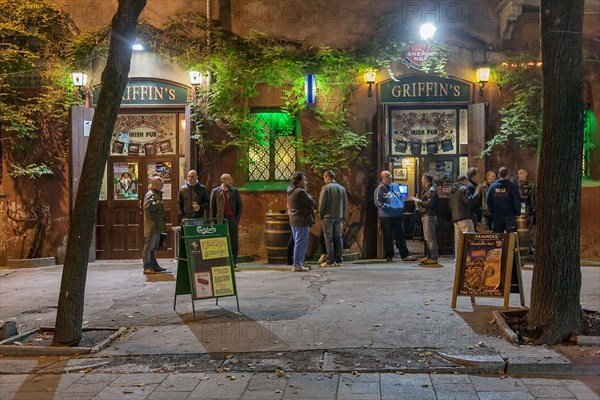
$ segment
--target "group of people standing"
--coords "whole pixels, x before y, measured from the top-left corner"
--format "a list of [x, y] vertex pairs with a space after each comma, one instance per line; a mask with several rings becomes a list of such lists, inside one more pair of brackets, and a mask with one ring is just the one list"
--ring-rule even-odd
[[[535, 186], [528, 178], [527, 169], [518, 170], [519, 185], [508, 180], [509, 170], [502, 166], [497, 173], [488, 171], [481, 186], [475, 181], [478, 169], [470, 168], [466, 176], [461, 174], [451, 188], [449, 204], [454, 225], [456, 255], [462, 233], [468, 232], [517, 232], [516, 217], [523, 213], [527, 215], [527, 225], [531, 234], [535, 220]], [[180, 188], [177, 201], [179, 213], [182, 218], [205, 218], [207, 211], [209, 217], [227, 220], [234, 267], [238, 259], [238, 226], [242, 212], [241, 197], [229, 174], [221, 175], [221, 184], [210, 192], [198, 180], [198, 173], [194, 170], [189, 170], [185, 184]], [[374, 193], [374, 200], [381, 222], [385, 260], [392, 263], [396, 247], [403, 261], [416, 261], [416, 257], [411, 256], [406, 244], [402, 214], [407, 193], [401, 191], [399, 186], [393, 182], [391, 173], [385, 170], [380, 173], [381, 180]], [[321, 267], [341, 267], [343, 246], [342, 231], [347, 202], [346, 189], [335, 181], [335, 173], [329, 169], [323, 176], [324, 184], [319, 195], [319, 213], [325, 253]], [[309, 271], [311, 267], [305, 260], [309, 241], [309, 228], [316, 223], [315, 200], [307, 191], [307, 175], [296, 171], [287, 190], [287, 202], [293, 242], [293, 272]], [[167, 234], [162, 194], [163, 180], [156, 175], [151, 181], [143, 202], [144, 212], [144, 236], [143, 261], [144, 275], [166, 272], [156, 261], [155, 251], [159, 248], [161, 234]], [[435, 232], [439, 206], [439, 196], [432, 175], [426, 173], [421, 176], [421, 188], [418, 195], [410, 198], [420, 214], [426, 246], [425, 257], [417, 260], [424, 264], [437, 264], [439, 255]]]
[[[469, 168], [467, 175], [460, 175], [451, 188], [449, 206], [451, 211], [454, 228], [455, 255], [457, 255], [461, 235], [467, 232], [492, 232], [496, 233], [511, 232], [517, 232], [517, 217], [522, 214], [527, 214], [527, 227], [530, 234], [530, 247], [533, 247], [533, 227], [535, 219], [535, 204], [534, 200], [535, 186], [528, 178], [527, 169], [520, 169], [518, 173], [519, 183], [515, 184], [509, 180], [509, 170], [502, 166], [498, 171], [498, 175], [493, 171], [487, 171], [483, 184], [479, 185], [474, 179], [477, 174], [477, 168]], [[427, 260], [437, 260], [437, 245], [435, 241], [435, 218], [432, 223], [431, 216], [437, 216], [437, 202], [429, 199], [438, 197], [430, 175], [424, 174], [422, 178], [422, 188], [420, 196], [415, 201], [422, 215], [424, 237], [427, 244], [427, 257], [422, 262], [426, 263], [433, 262]]]
[[[187, 175], [186, 181], [179, 191], [177, 203], [180, 217], [185, 218], [205, 218], [207, 211], [210, 218], [223, 219], [227, 221], [231, 245], [233, 263], [235, 268], [238, 258], [238, 226], [241, 216], [243, 207], [239, 191], [233, 185], [232, 177], [228, 174], [221, 175], [221, 184], [211, 191], [210, 196], [206, 187], [199, 182], [197, 171], [191, 169]], [[166, 272], [166, 269], [159, 266], [155, 254], [159, 247], [161, 234], [166, 234], [166, 225], [162, 193], [163, 181], [161, 177], [155, 176], [151, 181], [143, 202], [144, 214], [144, 232], [145, 242], [143, 250], [143, 268], [144, 274], [154, 274]]]

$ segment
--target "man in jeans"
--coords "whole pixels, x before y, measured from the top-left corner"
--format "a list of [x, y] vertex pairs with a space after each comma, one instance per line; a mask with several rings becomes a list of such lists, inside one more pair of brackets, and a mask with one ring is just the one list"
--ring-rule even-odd
[[458, 248], [461, 236], [467, 232], [475, 232], [472, 216], [472, 207], [480, 201], [478, 195], [471, 194], [468, 185], [469, 183], [468, 178], [464, 175], [458, 176], [458, 182], [452, 185], [450, 199], [449, 203], [454, 225], [455, 253], [455, 257], [457, 260], [460, 256], [458, 253]]
[[322, 230], [325, 236], [326, 252], [326, 258], [321, 267], [342, 266], [342, 253], [343, 249], [342, 230], [343, 220], [346, 210], [347, 198], [345, 188], [335, 181], [335, 173], [330, 170], [325, 172], [323, 177], [325, 184], [321, 190], [319, 198], [319, 213], [321, 218]]
[[161, 233], [166, 233], [166, 228], [164, 207], [162, 197], [163, 179], [156, 176], [152, 178], [149, 189], [144, 198], [143, 204], [144, 212], [144, 231], [145, 243], [143, 249], [143, 274], [152, 274], [162, 273], [167, 270], [159, 266], [155, 254], [155, 252], [159, 247]]
[[423, 264], [438, 264], [438, 248], [435, 233], [435, 227], [437, 222], [438, 200], [437, 188], [433, 183], [433, 179], [432, 175], [425, 173], [421, 178], [421, 192], [419, 198], [414, 198], [415, 205], [418, 209], [421, 215], [424, 236], [427, 246], [427, 251], [424, 258], [418, 260]]

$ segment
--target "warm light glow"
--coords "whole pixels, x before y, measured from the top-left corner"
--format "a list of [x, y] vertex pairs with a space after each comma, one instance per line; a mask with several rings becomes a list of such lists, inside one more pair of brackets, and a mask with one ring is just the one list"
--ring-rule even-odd
[[490, 68], [488, 67], [479, 67], [481, 68], [477, 68], [476, 72], [477, 78], [477, 82], [481, 83], [485, 83], [489, 81], [490, 73]]
[[189, 74], [190, 83], [193, 85], [198, 85], [202, 84], [203, 76], [203, 74], [197, 71], [190, 71]]
[[132, 45], [132, 49], [135, 51], [142, 51], [144, 50], [144, 46], [143, 45], [139, 43], [136, 43]]
[[540, 61], [536, 63], [537, 68], [538, 67], [541, 67], [542, 66], [542, 62]]
[[184, 132], [186, 128], [186, 120], [184, 119], [183, 118], [180, 122], [180, 123], [181, 128]]
[[376, 76], [377, 72], [376, 70], [369, 70], [364, 74], [365, 82], [365, 83], [370, 84], [374, 84], [376, 80]]
[[437, 28], [433, 25], [429, 23], [428, 23], [421, 25], [420, 31], [420, 35], [422, 40], [427, 40], [432, 39], [434, 35]]
[[403, 158], [402, 160], [402, 164], [406, 166], [409, 165], [411, 165], [413, 160], [410, 158]]
[[81, 72], [73, 72], [72, 74], [72, 78], [74, 86], [78, 87], [82, 87], [86, 85], [88, 76], [85, 73]]

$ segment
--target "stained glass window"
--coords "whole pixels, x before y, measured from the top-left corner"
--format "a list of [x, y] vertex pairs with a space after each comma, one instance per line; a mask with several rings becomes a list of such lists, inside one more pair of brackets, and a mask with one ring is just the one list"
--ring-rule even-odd
[[296, 168], [296, 152], [292, 142], [296, 139], [295, 131], [296, 125], [296, 119], [283, 112], [262, 112], [252, 114], [255, 131], [258, 136], [257, 144], [253, 147], [249, 149], [248, 157], [249, 157], [248, 180], [256, 182], [281, 181], [285, 181], [290, 180]]

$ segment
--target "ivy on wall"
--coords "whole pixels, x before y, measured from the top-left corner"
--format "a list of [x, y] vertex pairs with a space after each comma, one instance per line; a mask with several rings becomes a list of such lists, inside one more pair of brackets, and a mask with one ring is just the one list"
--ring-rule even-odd
[[491, 81], [495, 81], [499, 86], [508, 88], [514, 94], [514, 99], [507, 101], [500, 110], [501, 120], [499, 130], [492, 139], [487, 142], [481, 156], [491, 155], [496, 147], [505, 147], [512, 138], [518, 145], [539, 148], [542, 126], [542, 106], [541, 102], [542, 94], [541, 68], [533, 63], [519, 59], [515, 59], [498, 66], [493, 67], [491, 73]]
[[[7, 216], [11, 221], [12, 237], [22, 237], [24, 241], [21, 257], [31, 258], [41, 256], [45, 233], [49, 220], [46, 204], [41, 201], [40, 180], [60, 170], [66, 157], [66, 148], [56, 141], [40, 141], [42, 134], [47, 138], [52, 131], [57, 139], [60, 132], [68, 132], [68, 110], [73, 101], [71, 95], [74, 89], [69, 72], [68, 45], [78, 32], [67, 14], [41, 0], [0, 0], [0, 98], [0, 132], [2, 139], [2, 157], [13, 182], [15, 204], [7, 209]], [[32, 230], [31, 238], [26, 239]]]
[[[302, 156], [300, 162], [308, 164], [317, 174], [328, 168], [345, 169], [360, 160], [361, 151], [368, 143], [367, 133], [353, 131], [348, 124], [348, 109], [351, 97], [363, 80], [364, 72], [376, 66], [391, 70], [392, 63], [398, 60], [412, 42], [387, 42], [386, 46], [374, 48], [363, 47], [350, 51], [311, 46], [254, 32], [242, 37], [234, 34], [209, 21], [199, 11], [176, 15], [160, 29], [141, 23], [137, 36], [151, 49], [175, 60], [184, 70], [195, 70], [211, 77], [210, 85], [199, 86], [193, 103], [194, 136], [202, 154], [210, 151], [219, 153], [229, 148], [237, 148], [242, 155], [259, 144], [261, 132], [251, 133], [257, 129], [250, 112], [250, 102], [260, 95], [259, 85], [283, 89], [283, 111], [293, 116], [306, 109], [304, 90], [304, 78], [307, 73], [316, 74], [317, 104], [311, 108], [318, 128], [317, 134], [296, 140], [295, 146]], [[84, 33], [74, 42], [71, 52], [75, 60], [91, 56], [101, 56], [106, 48], [108, 29], [100, 29]], [[444, 67], [447, 55], [443, 44], [433, 43], [431, 56], [423, 64], [423, 71], [445, 75]], [[208, 137], [210, 124], [216, 124], [227, 132], [228, 138], [216, 143]], [[252, 162], [246, 157], [238, 157], [241, 164]]]

